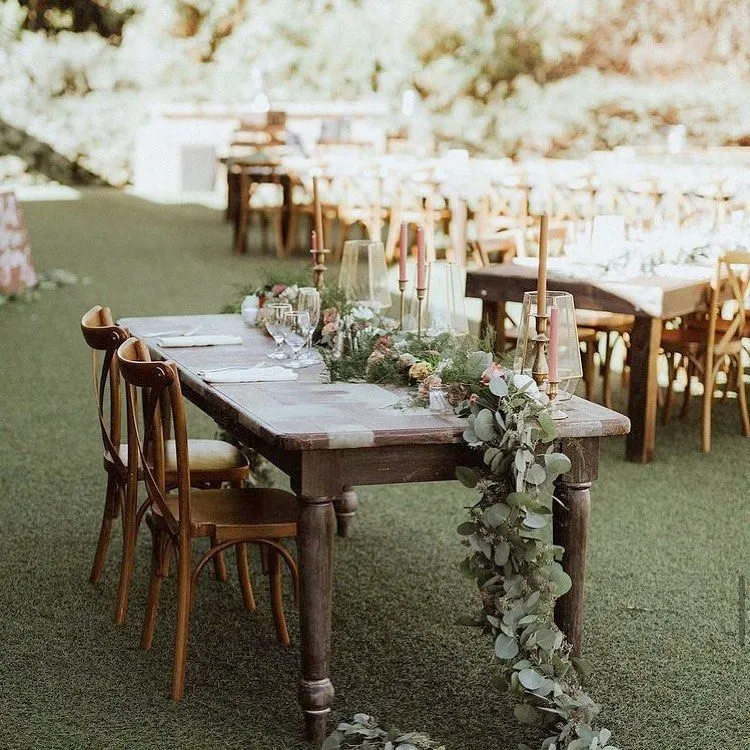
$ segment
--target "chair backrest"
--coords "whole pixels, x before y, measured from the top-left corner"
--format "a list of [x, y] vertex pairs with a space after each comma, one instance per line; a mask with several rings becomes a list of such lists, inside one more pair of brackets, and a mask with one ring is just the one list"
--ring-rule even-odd
[[[746, 314], [745, 306], [750, 284], [750, 251], [730, 251], [722, 255], [718, 260], [715, 281], [712, 288], [708, 325], [708, 345], [714, 355], [720, 355], [726, 352], [730, 345], [740, 343], [744, 335]], [[730, 318], [726, 318], [727, 324], [716, 330], [722, 311], [729, 310]], [[730, 300], [730, 305], [723, 304], [728, 295]]]
[[[81, 320], [81, 329], [85, 340], [92, 351], [92, 378], [104, 448], [120, 471], [125, 472], [125, 467], [120, 458], [119, 451], [121, 436], [121, 402], [119, 369], [115, 354], [117, 349], [129, 336], [128, 332], [114, 323], [110, 308], [97, 305], [85, 313]], [[107, 390], [109, 393], [108, 416], [105, 402]]]
[[[165, 361], [152, 362], [145, 342], [135, 338], [128, 338], [116, 351], [121, 374], [126, 384], [126, 399], [128, 446], [128, 469], [130, 486], [137, 487], [138, 467], [142, 467], [143, 477], [147, 489], [149, 504], [158, 506], [172, 532], [176, 534], [181, 527], [190, 529], [190, 478], [187, 433], [184, 409], [177, 368], [173, 363]], [[168, 404], [175, 443], [179, 518], [179, 522], [169, 509], [166, 500], [166, 441], [168, 437], [162, 414]], [[143, 406], [139, 423], [138, 396], [139, 392]]]

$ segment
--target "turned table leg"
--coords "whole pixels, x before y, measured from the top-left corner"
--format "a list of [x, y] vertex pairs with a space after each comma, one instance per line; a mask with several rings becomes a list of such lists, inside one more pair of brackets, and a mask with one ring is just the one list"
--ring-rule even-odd
[[662, 319], [645, 317], [636, 317], [631, 336], [630, 359], [630, 377], [628, 407], [628, 415], [631, 421], [631, 430], [627, 437], [626, 452], [628, 460], [644, 463], [650, 462], [654, 458], [656, 426], [658, 388], [657, 375], [657, 363], [660, 347], [662, 328]]
[[319, 745], [325, 737], [328, 717], [335, 690], [329, 678], [331, 638], [332, 577], [334, 517], [331, 499], [323, 497], [299, 497], [298, 524], [298, 538], [300, 565], [301, 595], [300, 606], [302, 672], [299, 693], [299, 701], [304, 713], [306, 739]]
[[571, 646], [574, 655], [580, 655], [584, 619], [585, 597], [585, 581], [590, 510], [590, 488], [598, 473], [599, 438], [584, 438], [563, 440], [560, 449], [571, 459], [571, 469], [569, 473], [560, 477], [556, 483], [556, 497], [563, 503], [564, 507], [555, 502], [553, 506], [553, 542], [566, 548], [561, 565], [571, 578], [572, 585], [568, 593], [557, 600], [555, 608], [555, 620], [558, 626], [565, 634]]
[[566, 552], [563, 561], [563, 567], [571, 578], [572, 584], [570, 591], [556, 602], [555, 611], [555, 619], [559, 628], [566, 634], [574, 655], [579, 655], [580, 651], [583, 627], [585, 598], [585, 578], [590, 507], [590, 483], [580, 484], [561, 484], [557, 487], [559, 498], [565, 505], [567, 510], [557, 509], [554, 515], [553, 524], [554, 543], [565, 547]]
[[334, 505], [337, 523], [337, 531], [338, 535], [345, 538], [350, 536], [352, 529], [352, 524], [358, 505], [357, 495], [351, 486], [345, 486], [341, 494], [334, 499]]

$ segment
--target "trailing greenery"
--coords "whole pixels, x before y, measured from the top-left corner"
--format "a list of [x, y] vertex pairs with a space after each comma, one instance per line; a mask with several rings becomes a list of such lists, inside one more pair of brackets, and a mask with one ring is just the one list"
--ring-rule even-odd
[[416, 732], [404, 733], [397, 729], [385, 729], [380, 726], [375, 718], [362, 713], [354, 715], [351, 721], [340, 723], [337, 728], [324, 742], [321, 750], [343, 750], [361, 748], [368, 750], [445, 750], [444, 746], [439, 746], [427, 736]]
[[[570, 459], [553, 448], [556, 434], [547, 399], [530, 376], [501, 368], [487, 351], [466, 352], [449, 337], [425, 340], [406, 334], [397, 339], [374, 332], [359, 342], [353, 353], [343, 358], [345, 369], [336, 371], [337, 376], [354, 374], [359, 365], [359, 379], [400, 383], [420, 379], [420, 387], [439, 371], [452, 394], [460, 398], [455, 410], [469, 422], [463, 437], [471, 447], [483, 452], [481, 469], [458, 467], [455, 474], [462, 484], [479, 492], [479, 498], [468, 510], [468, 519], [457, 528], [470, 552], [462, 564], [462, 572], [478, 586], [481, 609], [466, 619], [467, 624], [482, 628], [491, 638], [500, 670], [492, 681], [518, 700], [514, 713], [519, 722], [537, 727], [546, 733], [540, 750], [617, 750], [610, 742], [611, 731], [594, 726], [600, 708], [582, 687], [590, 668], [584, 660], [573, 657], [564, 633], [554, 623], [554, 602], [571, 588], [571, 580], [560, 564], [565, 550], [550, 539], [553, 502], [556, 479], [571, 469]], [[379, 727], [356, 721], [341, 725], [328, 739], [325, 749], [393, 747], [384, 743], [387, 736]], [[423, 357], [406, 370], [397, 364], [404, 354]], [[403, 342], [403, 354], [399, 354], [398, 342]]]

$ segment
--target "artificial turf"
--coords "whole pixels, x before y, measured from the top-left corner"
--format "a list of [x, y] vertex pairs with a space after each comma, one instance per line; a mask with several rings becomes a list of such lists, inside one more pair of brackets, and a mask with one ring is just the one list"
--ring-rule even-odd
[[[106, 486], [90, 382], [89, 356], [77, 326], [82, 312], [95, 303], [111, 305], [116, 316], [216, 312], [239, 283], [249, 281], [272, 262], [259, 256], [231, 257], [229, 229], [218, 212], [201, 207], [156, 205], [114, 191], [96, 190], [76, 201], [27, 203], [24, 207], [38, 267], [62, 267], [80, 275], [79, 285], [45, 293], [34, 303], [11, 303], [0, 311], [0, 749], [298, 748], [302, 724], [296, 702], [298, 650], [277, 645], [261, 572], [255, 571], [259, 605], [254, 615], [243, 610], [236, 580], [223, 585], [204, 575], [192, 619], [186, 696], [174, 705], [168, 695], [174, 603], [174, 581], [165, 584], [153, 650], [147, 654], [137, 649], [149, 559], [147, 533], [142, 534], [133, 596], [126, 626], [117, 629], [112, 622], [119, 544], [115, 538], [100, 585], [87, 581]], [[689, 421], [658, 429], [658, 459], [648, 467], [624, 462], [622, 440], [609, 440], [602, 446], [601, 477], [594, 489], [584, 651], [594, 667], [588, 691], [605, 706], [603, 716], [620, 748], [634, 750], [749, 748], [750, 647], [739, 644], [738, 577], [750, 574], [750, 505], [748, 497], [750, 442], [741, 437], [733, 401], [717, 404], [713, 454], [699, 452], [697, 403]], [[471, 494], [454, 484], [361, 488], [355, 536], [336, 540], [333, 660], [336, 719], [363, 709], [401, 727], [422, 729], [454, 750], [506, 750], [523, 738], [506, 697], [489, 687], [493, 669], [490, 647], [482, 636], [453, 622], [473, 605], [473, 592], [456, 567], [463, 550], [454, 531]], [[191, 436], [212, 436], [216, 428], [206, 417], [190, 409]], [[299, 630], [289, 604], [294, 643]]]

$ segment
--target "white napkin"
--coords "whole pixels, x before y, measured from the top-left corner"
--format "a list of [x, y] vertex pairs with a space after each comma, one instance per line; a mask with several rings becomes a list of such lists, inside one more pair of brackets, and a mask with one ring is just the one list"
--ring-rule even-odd
[[278, 366], [264, 367], [257, 366], [251, 367], [199, 372], [204, 381], [210, 383], [240, 383], [263, 382], [292, 381], [298, 379], [298, 374], [289, 369]]
[[196, 347], [220, 345], [237, 345], [242, 343], [242, 337], [233, 335], [191, 335], [187, 336], [183, 336], [165, 337], [158, 339], [157, 344], [161, 347], [167, 348], [172, 347]]

